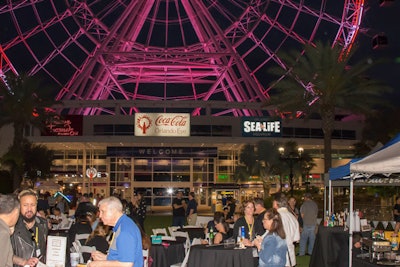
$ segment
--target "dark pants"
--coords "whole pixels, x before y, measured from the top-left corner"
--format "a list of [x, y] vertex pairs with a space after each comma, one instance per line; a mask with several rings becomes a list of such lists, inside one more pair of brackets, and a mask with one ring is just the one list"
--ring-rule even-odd
[[172, 225], [173, 226], [180, 226], [182, 228], [184, 226], [185, 222], [185, 216], [173, 216]]

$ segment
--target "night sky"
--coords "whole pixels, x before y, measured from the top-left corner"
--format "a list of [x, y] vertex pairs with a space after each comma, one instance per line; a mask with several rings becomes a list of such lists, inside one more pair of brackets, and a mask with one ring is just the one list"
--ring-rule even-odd
[[[395, 89], [396, 98], [392, 98], [396, 104], [400, 97], [400, 15], [400, 1], [384, 1], [390, 3], [380, 7], [378, 0], [370, 0], [366, 6], [366, 10], [362, 25], [366, 30], [359, 34], [358, 41], [360, 47], [356, 56], [368, 57], [375, 60], [384, 58], [388, 60], [387, 64], [380, 65], [374, 68], [373, 77], [386, 82]], [[373, 49], [372, 44], [373, 37], [380, 34], [387, 36], [388, 44], [375, 49]]]
[[[26, 41], [35, 55], [35, 59], [30, 53], [23, 42], [17, 42], [5, 51], [19, 72], [33, 70], [37, 73], [48, 77], [50, 73], [59, 86], [63, 87], [87, 56], [86, 50], [91, 51], [95, 45], [89, 39], [82, 35], [76, 42], [61, 49], [55, 49], [76, 32], [78, 28], [71, 18], [66, 18], [63, 25], [57, 23], [53, 26], [28, 37]], [[361, 26], [363, 29], [359, 34], [356, 41], [360, 48], [354, 58], [369, 58], [371, 62], [385, 58], [389, 62], [374, 69], [370, 76], [386, 82], [394, 88], [397, 98], [391, 97], [396, 102], [400, 95], [400, 37], [400, 0], [386, 1], [391, 3], [380, 7], [380, 0], [367, 0], [365, 4], [365, 11]], [[14, 12], [16, 20], [6, 12], [0, 14], [0, 43], [4, 46], [16, 37], [19, 33], [14, 24], [18, 24], [23, 33], [37, 26], [39, 20], [35, 17], [31, 7], [28, 5], [23, 8], [16, 8]], [[237, 46], [236, 51], [243, 56], [243, 59], [262, 85], [266, 86], [272, 78], [266, 75], [267, 69], [276, 63], [254, 45], [255, 49], [250, 52], [249, 48], [254, 44], [247, 39], [243, 44]], [[283, 34], [275, 28], [271, 28], [263, 42], [271, 52], [278, 54], [281, 50], [300, 49], [301, 44]], [[51, 3], [55, 4], [60, 15], [65, 8], [63, 1], [40, 1], [35, 4], [36, 10], [42, 22], [54, 18]], [[310, 37], [316, 18], [302, 13], [297, 20], [293, 30], [306, 39]], [[323, 20], [316, 34], [314, 41], [323, 38], [332, 39], [337, 34], [337, 28]], [[286, 6], [279, 17], [279, 22], [285, 27], [289, 28], [297, 13], [297, 11]], [[343, 1], [331, 0], [326, 2], [326, 12], [340, 19], [342, 13]], [[151, 41], [165, 40], [162, 35], [165, 31], [158, 31], [150, 39], [146, 34], [153, 25], [149, 25], [138, 36], [139, 40], [151, 40], [150, 45], [157, 45]], [[378, 34], [384, 34], [388, 39], [388, 45], [376, 49], [372, 49], [372, 39]], [[280, 7], [277, 1], [271, 1], [265, 13], [272, 21]], [[116, 18], [121, 10], [103, 17], [102, 22], [110, 26], [112, 18]], [[228, 0], [220, 0], [221, 4], [236, 16], [234, 6], [226, 5], [233, 2]], [[262, 24], [259, 30], [253, 31], [260, 39], [268, 28], [268, 24]], [[321, 1], [305, 1], [307, 5], [319, 11]], [[198, 96], [208, 90], [208, 86], [197, 85]], [[53, 53], [54, 57], [45, 65], [37, 64]], [[172, 90], [167, 90], [170, 98], [178, 97], [182, 90], [174, 90], [179, 92], [172, 95]], [[177, 42], [177, 37], [175, 33], [164, 45], [169, 46], [171, 41]], [[101, 3], [105, 5], [114, 1], [86, 1], [90, 3]], [[222, 21], [221, 15], [216, 15], [216, 22]], [[193, 36], [193, 31], [186, 31], [186, 36]], [[186, 27], [190, 20], [186, 19], [182, 26]], [[160, 91], [164, 92], [164, 86], [160, 83]], [[197, 40], [185, 39], [190, 44]], [[221, 22], [219, 26], [223, 27], [226, 23]], [[152, 83], [152, 90], [157, 86]], [[160, 26], [157, 22], [154, 27]], [[190, 95], [191, 90], [186, 94]], [[278, 47], [282, 43], [283, 47]]]

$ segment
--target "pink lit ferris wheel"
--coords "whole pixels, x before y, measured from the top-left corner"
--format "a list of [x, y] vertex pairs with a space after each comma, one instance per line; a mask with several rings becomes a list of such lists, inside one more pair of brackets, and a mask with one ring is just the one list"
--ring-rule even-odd
[[[269, 84], [277, 77], [270, 77], [266, 70], [272, 66], [288, 67], [279, 57], [279, 52], [302, 48], [304, 44], [323, 39], [342, 46], [344, 51], [351, 49], [361, 23], [364, 1], [358, 0], [325, 0], [315, 1], [293, 0], [91, 0], [8, 0], [0, 6], [0, 53], [1, 57], [0, 74], [2, 78], [9, 71], [41, 76], [57, 85], [54, 98], [67, 102], [72, 100], [93, 101], [142, 101], [159, 105], [168, 101], [170, 110], [177, 101], [200, 102], [223, 101], [227, 103], [259, 103], [269, 98]], [[211, 115], [260, 116], [266, 111], [223, 105]], [[70, 108], [68, 112], [72, 114], [92, 115], [97, 114], [112, 114], [116, 111], [103, 105]], [[131, 114], [145, 109], [133, 105], [119, 108], [118, 113]], [[203, 114], [204, 108], [194, 106], [189, 109], [193, 116]]]

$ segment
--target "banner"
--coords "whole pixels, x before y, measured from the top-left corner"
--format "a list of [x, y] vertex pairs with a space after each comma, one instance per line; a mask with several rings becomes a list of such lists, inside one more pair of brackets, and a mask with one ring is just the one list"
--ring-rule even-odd
[[135, 116], [134, 128], [134, 132], [135, 136], [170, 136], [179, 137], [190, 136], [190, 113], [136, 113]]
[[242, 117], [242, 136], [245, 137], [281, 137], [282, 133], [282, 126], [280, 120], [274, 120], [270, 118], [264, 117]]

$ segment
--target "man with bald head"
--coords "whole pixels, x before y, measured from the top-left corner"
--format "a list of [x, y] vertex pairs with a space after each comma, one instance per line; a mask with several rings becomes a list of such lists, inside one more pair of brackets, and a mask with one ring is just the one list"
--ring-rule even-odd
[[142, 267], [143, 265], [142, 240], [140, 231], [137, 225], [128, 216], [123, 213], [123, 207], [121, 201], [115, 197], [109, 197], [100, 201], [99, 204], [100, 218], [105, 225], [113, 226], [113, 237], [110, 243], [108, 254], [106, 255], [98, 251], [93, 252], [92, 254], [93, 262], [88, 263], [87, 267]]

